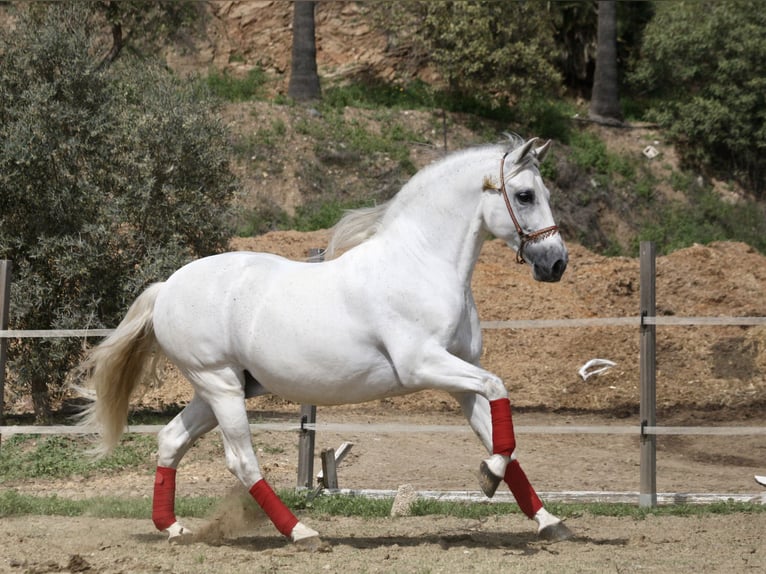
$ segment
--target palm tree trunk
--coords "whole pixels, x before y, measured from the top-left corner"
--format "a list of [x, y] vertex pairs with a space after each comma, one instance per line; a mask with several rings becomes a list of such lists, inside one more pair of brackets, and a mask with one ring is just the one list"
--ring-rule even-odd
[[602, 123], [621, 125], [623, 117], [620, 105], [617, 66], [617, 6], [615, 0], [598, 0], [598, 28], [597, 53], [593, 87], [589, 111], [589, 118]]
[[316, 1], [297, 0], [293, 5], [293, 41], [292, 50], [291, 73], [288, 89], [288, 95], [297, 101], [308, 101], [318, 99], [320, 95], [320, 87], [316, 61], [315, 21], [314, 16]]

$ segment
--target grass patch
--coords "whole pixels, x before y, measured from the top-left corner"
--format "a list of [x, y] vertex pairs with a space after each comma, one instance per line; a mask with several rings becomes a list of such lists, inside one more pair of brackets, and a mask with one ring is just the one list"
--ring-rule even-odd
[[[78, 516], [91, 516], [99, 518], [147, 518], [151, 516], [151, 500], [147, 498], [97, 497], [83, 500], [72, 500], [53, 496], [37, 496], [21, 494], [13, 490], [7, 490], [0, 493], [0, 517], [31, 515]], [[176, 502], [176, 511], [181, 516], [197, 518], [207, 517], [219, 500], [212, 497], [177, 497]], [[147, 488], [152, 488], [149, 480]]]
[[593, 173], [605, 175], [609, 177], [613, 174], [618, 174], [628, 180], [632, 181], [636, 179], [635, 163], [619, 155], [608, 152], [606, 145], [598, 136], [584, 131], [574, 131], [570, 135], [571, 155], [572, 162], [582, 169]]
[[208, 87], [215, 96], [229, 102], [239, 102], [252, 100], [262, 98], [264, 94], [264, 90], [267, 80], [267, 75], [263, 70], [256, 68], [251, 70], [243, 77], [234, 76], [226, 71], [222, 72], [214, 70], [211, 70], [205, 80]]
[[352, 107], [368, 109], [432, 109], [439, 106], [441, 102], [438, 94], [426, 83], [418, 80], [404, 84], [392, 84], [372, 77], [328, 87], [323, 93], [323, 105], [336, 109], [342, 109], [346, 107]]
[[409, 172], [414, 173], [415, 169], [409, 156], [409, 147], [403, 143], [420, 141], [419, 135], [395, 120], [393, 115], [387, 114], [382, 119], [380, 132], [376, 133], [362, 121], [347, 118], [342, 110], [337, 110], [322, 104], [322, 118], [306, 118], [297, 122], [295, 126], [297, 132], [310, 138], [314, 143], [316, 155], [321, 158], [349, 158], [363, 166], [368, 158], [381, 154], [389, 156]]
[[126, 434], [119, 445], [112, 454], [98, 461], [93, 461], [85, 454], [89, 443], [86, 438], [66, 436], [41, 436], [15, 435], [4, 441], [0, 453], [0, 483], [9, 480], [20, 480], [42, 478], [59, 478], [77, 475], [86, 476], [101, 471], [114, 472], [127, 468], [133, 468], [145, 465], [152, 460], [156, 449], [156, 438], [150, 435]]
[[[766, 253], [766, 207], [758, 203], [746, 201], [735, 204], [726, 202], [710, 188], [700, 188], [694, 183], [685, 183], [685, 194], [689, 202], [679, 203], [672, 203], [653, 210], [654, 218], [646, 222], [639, 232], [631, 251], [636, 256], [641, 241], [654, 241], [660, 254], [666, 254], [696, 243], [707, 244], [716, 241], [742, 241], [762, 253]], [[674, 186], [684, 185], [684, 181], [677, 177], [674, 181]]]
[[[70, 500], [54, 496], [37, 496], [21, 494], [11, 489], [0, 493], [0, 517], [31, 515], [90, 516], [101, 518], [148, 518], [151, 514], [151, 500], [144, 498], [97, 497], [85, 500]], [[641, 520], [649, 516], [678, 516], [683, 517], [737, 514], [753, 514], [766, 512], [766, 505], [728, 501], [704, 505], [670, 505], [653, 508], [640, 508], [636, 505], [600, 503], [586, 504], [551, 503], [546, 506], [552, 513], [563, 518], [579, 517], [584, 515], [622, 517]], [[315, 516], [340, 516], [376, 519], [389, 517], [393, 499], [373, 499], [351, 496], [327, 495], [310, 500], [304, 491], [284, 490], [279, 493], [283, 501], [291, 508], [302, 515]], [[508, 503], [477, 503], [451, 502], [422, 499], [415, 502], [412, 512], [418, 516], [448, 516], [470, 519], [481, 519], [486, 517], [521, 513], [516, 505]], [[209, 516], [221, 499], [213, 497], [178, 497], [176, 503], [177, 514], [184, 517], [201, 518]]]

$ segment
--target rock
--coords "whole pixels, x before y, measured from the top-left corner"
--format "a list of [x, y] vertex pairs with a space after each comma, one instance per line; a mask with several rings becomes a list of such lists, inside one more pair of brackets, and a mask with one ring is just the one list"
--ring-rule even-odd
[[411, 485], [407, 484], [399, 487], [393, 503], [390, 515], [391, 517], [408, 516], [412, 516], [412, 506], [417, 499], [417, 493]]

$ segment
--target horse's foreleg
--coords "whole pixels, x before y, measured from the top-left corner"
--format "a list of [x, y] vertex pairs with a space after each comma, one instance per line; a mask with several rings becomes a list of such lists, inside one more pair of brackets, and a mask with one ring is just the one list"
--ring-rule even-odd
[[211, 409], [205, 402], [195, 396], [186, 408], [158, 433], [158, 459], [154, 486], [152, 518], [156, 528], [161, 531], [167, 531], [170, 541], [179, 542], [191, 536], [191, 532], [177, 521], [174, 510], [176, 483], [176, 469], [182, 458], [196, 439], [215, 427], [217, 422]]
[[[495, 489], [501, 479], [497, 478], [500, 468], [491, 468], [492, 462], [501, 456], [506, 461], [501, 477], [509, 487], [520, 508], [528, 518], [536, 520], [538, 527], [538, 533], [541, 537], [552, 540], [561, 540], [569, 537], [573, 534], [558, 518], [548, 512], [515, 457], [515, 438], [509, 401], [501, 399], [489, 401], [480, 395], [471, 393], [454, 394], [461, 405], [464, 415], [487, 449], [493, 456], [481, 464], [480, 481], [484, 483], [489, 480]], [[486, 478], [487, 472], [491, 473], [491, 479]]]
[[515, 449], [515, 435], [513, 429], [509, 398], [498, 398], [489, 401], [491, 428], [491, 448], [492, 456], [481, 463], [479, 478], [483, 492], [490, 498], [494, 495], [501, 480], [505, 475], [512, 455]]

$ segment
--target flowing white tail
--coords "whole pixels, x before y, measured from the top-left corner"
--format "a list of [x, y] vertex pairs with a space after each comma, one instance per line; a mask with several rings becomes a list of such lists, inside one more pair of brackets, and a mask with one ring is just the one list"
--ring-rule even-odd
[[154, 366], [163, 356], [156, 344], [153, 322], [154, 303], [164, 283], [155, 283], [145, 290], [132, 304], [123, 320], [109, 337], [90, 351], [81, 367], [86, 377], [84, 385], [78, 389], [80, 394], [91, 401], [81, 414], [79, 425], [84, 429], [100, 433], [100, 442], [90, 451], [97, 457], [102, 457], [112, 451], [118, 443], [125, 429], [131, 394], [145, 381], [149, 365]]

